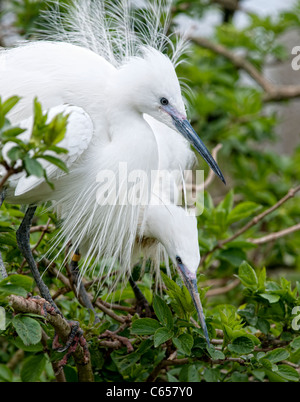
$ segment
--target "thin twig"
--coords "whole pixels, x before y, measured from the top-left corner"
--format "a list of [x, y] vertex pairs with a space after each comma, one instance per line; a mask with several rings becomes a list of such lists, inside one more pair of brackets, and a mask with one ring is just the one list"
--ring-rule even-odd
[[112, 318], [118, 322], [122, 323], [122, 324], [126, 321], [126, 317], [120, 316], [119, 316], [116, 314], [111, 310], [105, 306], [100, 298], [98, 298], [95, 303], [96, 306], [106, 314], [110, 316]]
[[[127, 348], [127, 353], [129, 353], [133, 352], [134, 349], [129, 339], [125, 337], [119, 335], [115, 332], [107, 330], [105, 332], [98, 336], [99, 339], [104, 338], [111, 338], [114, 342], [118, 341], [118, 347], [126, 346]], [[114, 343], [115, 347], [117, 344], [115, 343]]]
[[0, 182], [0, 191], [1, 193], [7, 180], [13, 175], [18, 173], [22, 171], [23, 168], [21, 166], [20, 168], [16, 168], [8, 166], [4, 161], [2, 164], [6, 168], [6, 172], [4, 176], [2, 178]]
[[272, 233], [268, 235], [258, 238], [248, 239], [247, 241], [252, 243], [255, 244], [261, 244], [269, 242], [285, 236], [296, 231], [300, 230], [300, 223], [290, 227], [277, 232]]
[[[187, 184], [186, 187], [187, 190], [191, 190], [197, 192], [203, 191], [205, 189], [211, 184], [216, 176], [214, 172], [210, 169], [207, 177], [206, 180], [198, 185], [192, 185]], [[212, 153], [213, 158], [217, 161], [217, 155], [220, 149], [222, 148], [222, 144], [218, 144], [213, 148]]]
[[37, 249], [41, 242], [47, 232], [48, 231], [51, 220], [51, 218], [49, 218], [46, 224], [42, 230], [42, 232], [40, 236], [40, 237], [37, 242], [33, 247], [31, 251], [33, 252]]
[[[148, 377], [146, 381], [149, 382], [154, 382], [157, 377], [162, 369], [169, 366], [178, 365], [183, 365], [199, 360], [198, 358], [185, 358], [169, 360], [167, 357], [166, 359], [162, 360], [153, 370]], [[228, 357], [224, 359], [212, 360], [211, 361], [212, 364], [223, 364], [227, 362], [237, 362], [242, 365], [246, 364], [245, 359]]]
[[238, 279], [236, 279], [230, 283], [226, 286], [214, 289], [209, 289], [206, 293], [206, 297], [211, 297], [227, 293], [238, 286], [240, 284], [240, 280]]
[[47, 225], [42, 225], [32, 226], [30, 229], [30, 233], [40, 232], [41, 231], [49, 232], [50, 230], [51, 228], [51, 230], [55, 228], [55, 226], [53, 225], [45, 224]]
[[135, 312], [135, 308], [126, 306], [118, 305], [120, 304], [109, 303], [103, 300], [101, 300], [101, 303], [105, 306], [109, 308], [114, 310], [125, 311], [131, 314], [134, 314]]

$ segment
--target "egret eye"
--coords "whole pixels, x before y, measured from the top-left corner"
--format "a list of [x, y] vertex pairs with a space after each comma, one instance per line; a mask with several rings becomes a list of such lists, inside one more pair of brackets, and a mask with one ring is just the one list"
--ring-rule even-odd
[[163, 97], [163, 98], [160, 99], [160, 101], [161, 105], [165, 106], [169, 104], [169, 103], [168, 99], [167, 99]]
[[182, 264], [182, 261], [180, 257], [178, 256], [176, 256], [176, 260], [178, 264]]

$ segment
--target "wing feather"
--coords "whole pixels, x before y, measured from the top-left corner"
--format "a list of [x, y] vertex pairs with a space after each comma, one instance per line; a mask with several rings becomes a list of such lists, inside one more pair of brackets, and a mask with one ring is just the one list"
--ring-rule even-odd
[[[68, 153], [58, 155], [50, 151], [46, 152], [46, 154], [57, 157], [65, 162], [66, 166], [70, 169], [72, 165], [76, 162], [88, 147], [91, 141], [94, 131], [93, 123], [89, 115], [82, 108], [70, 105], [60, 105], [50, 109], [48, 112], [48, 118], [50, 122], [58, 113], [69, 114], [66, 133], [64, 138], [57, 146], [67, 149]], [[40, 178], [33, 176], [26, 177], [23, 172], [22, 175], [14, 179], [15, 191], [15, 196], [21, 196], [35, 189], [40, 185], [45, 182], [45, 178]], [[50, 181], [57, 178], [65, 173], [55, 165], [43, 159], [39, 160], [45, 170]], [[33, 116], [20, 122], [20, 126], [27, 130], [18, 137], [24, 141], [29, 140], [33, 123]], [[8, 143], [3, 150], [4, 157], [8, 160], [7, 153], [14, 144]]]

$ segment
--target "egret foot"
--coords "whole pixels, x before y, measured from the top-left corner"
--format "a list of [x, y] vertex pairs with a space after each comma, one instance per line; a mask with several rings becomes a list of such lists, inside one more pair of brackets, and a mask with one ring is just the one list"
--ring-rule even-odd
[[84, 337], [83, 332], [79, 325], [78, 321], [68, 321], [71, 328], [71, 331], [67, 341], [64, 346], [59, 343], [58, 335], [56, 333], [52, 344], [52, 349], [58, 352], [62, 353], [67, 351], [63, 358], [58, 362], [58, 369], [59, 367], [58, 373], [65, 366], [68, 361], [69, 357], [76, 351], [78, 344], [82, 347], [84, 354], [84, 363], [87, 364], [90, 357], [86, 340]]
[[132, 277], [129, 277], [129, 282], [135, 295], [136, 301], [136, 311], [139, 316], [143, 315], [143, 310], [145, 310], [145, 316], [147, 317], [151, 317], [152, 315], [151, 309], [149, 304], [147, 300]]

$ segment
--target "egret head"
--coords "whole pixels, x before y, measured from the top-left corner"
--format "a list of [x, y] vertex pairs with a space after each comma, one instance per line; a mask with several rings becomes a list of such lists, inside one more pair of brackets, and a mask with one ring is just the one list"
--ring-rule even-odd
[[197, 220], [195, 216], [189, 216], [184, 209], [175, 205], [163, 206], [165, 205], [156, 205], [154, 206], [149, 206], [147, 214], [145, 227], [144, 236], [158, 240], [165, 248], [170, 258], [179, 272], [193, 300], [204, 334], [209, 346], [209, 339], [206, 325], [202, 307], [197, 287], [197, 271], [200, 261], [200, 257], [198, 239]]
[[117, 83], [119, 94], [124, 87], [125, 100], [135, 109], [142, 114], [147, 114], [159, 121], [176, 130], [188, 140], [200, 154], [217, 176], [225, 183], [222, 172], [202, 141], [198, 136], [187, 119], [184, 103], [182, 97], [180, 85], [173, 64], [169, 58], [157, 50], [147, 47], [143, 49], [143, 57], [134, 57], [120, 69], [120, 76], [122, 83]]

